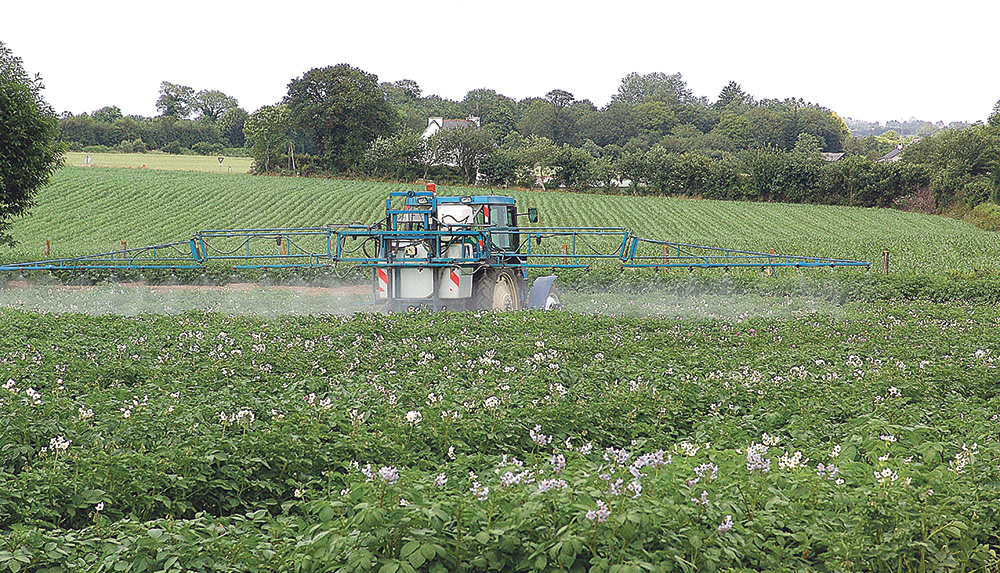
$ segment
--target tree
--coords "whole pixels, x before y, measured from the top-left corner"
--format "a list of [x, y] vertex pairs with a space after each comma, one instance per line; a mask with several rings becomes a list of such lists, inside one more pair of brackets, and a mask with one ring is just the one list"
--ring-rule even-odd
[[734, 81], [730, 81], [721, 91], [716, 102], [712, 106], [718, 109], [724, 109], [732, 105], [737, 107], [753, 105], [753, 98], [744, 92], [739, 84]]
[[519, 147], [519, 151], [523, 163], [528, 169], [527, 177], [529, 185], [540, 183], [542, 190], [545, 191], [545, 180], [554, 174], [553, 163], [556, 155], [557, 149], [548, 138], [532, 135], [524, 140]]
[[666, 103], [658, 101], [648, 101], [635, 106], [633, 111], [636, 124], [642, 129], [653, 132], [657, 134], [664, 134], [670, 131], [677, 123], [677, 118]]
[[106, 106], [93, 112], [90, 116], [96, 121], [109, 124], [123, 117], [121, 110], [116, 106]]
[[289, 128], [291, 123], [287, 106], [283, 105], [265, 106], [256, 111], [247, 118], [244, 128], [247, 143], [251, 146], [251, 153], [254, 159], [254, 170], [258, 172], [268, 172], [286, 148], [289, 142]]
[[988, 118], [988, 125], [992, 127], [1000, 127], [1000, 99], [994, 106], [992, 112]]
[[162, 115], [169, 116], [179, 119], [185, 119], [190, 115], [195, 96], [194, 90], [190, 87], [163, 81], [160, 85], [159, 97], [156, 103], [156, 108]]
[[368, 145], [378, 137], [391, 135], [398, 123], [398, 117], [379, 84], [377, 76], [345, 64], [315, 69], [290, 82], [285, 100], [293, 125], [304, 132], [311, 140], [320, 158], [319, 163], [323, 168], [334, 171], [342, 171], [360, 169]]
[[23, 68], [21, 59], [17, 57], [0, 40], [0, 243], [13, 247], [15, 242], [9, 231], [13, 218], [25, 214], [32, 205], [32, 198], [36, 191], [47, 183], [51, 175], [60, 163], [60, 147], [55, 141], [58, 125], [58, 119], [53, 109], [41, 96], [42, 85], [40, 76], [29, 77]]
[[510, 133], [515, 130], [517, 113], [516, 114], [517, 105], [515, 101], [505, 96], [498, 94], [493, 90], [485, 89], [477, 89], [468, 92], [461, 103], [463, 110], [463, 117], [472, 116], [479, 117], [481, 127], [491, 133], [498, 142], [503, 140]]
[[559, 89], [554, 89], [546, 94], [545, 98], [550, 101], [557, 110], [564, 108], [573, 103], [575, 99], [573, 94], [567, 91]]
[[477, 127], [471, 126], [438, 131], [430, 138], [434, 141], [427, 146], [441, 150], [448, 162], [455, 165], [461, 169], [468, 183], [475, 182], [479, 169], [483, 162], [493, 151], [495, 144], [490, 134]]
[[393, 82], [384, 82], [380, 86], [385, 94], [387, 99], [392, 105], [399, 106], [413, 103], [420, 98], [422, 91], [417, 82], [413, 80], [406, 79]]
[[369, 146], [365, 155], [365, 169], [368, 174], [380, 177], [390, 177], [400, 181], [409, 179], [409, 175], [419, 166], [425, 149], [425, 144], [418, 133], [405, 130], [389, 137], [378, 137]]
[[200, 118], [204, 118], [214, 123], [222, 117], [227, 111], [238, 107], [238, 103], [236, 99], [217, 90], [200, 90], [194, 97], [191, 103], [192, 110], [198, 113]]
[[642, 75], [634, 72], [623, 78], [617, 94], [612, 97], [612, 102], [621, 102], [634, 106], [646, 101], [661, 101], [671, 104], [687, 104], [696, 101], [692, 91], [679, 73], [669, 75], [659, 72]]
[[552, 103], [544, 99], [532, 97], [522, 100], [518, 103], [519, 119], [516, 125], [517, 131], [525, 137], [533, 135], [551, 140], [554, 138], [556, 118], [556, 110]]
[[562, 186], [568, 189], [586, 190], [591, 187], [596, 177], [593, 157], [586, 151], [577, 147], [572, 147], [564, 143], [561, 148], [557, 149], [552, 160], [553, 165], [556, 169], [555, 180]]
[[243, 147], [245, 144], [244, 124], [249, 116], [247, 112], [241, 108], [237, 107], [228, 110], [221, 116], [217, 124], [221, 134], [227, 141], [230, 147]]

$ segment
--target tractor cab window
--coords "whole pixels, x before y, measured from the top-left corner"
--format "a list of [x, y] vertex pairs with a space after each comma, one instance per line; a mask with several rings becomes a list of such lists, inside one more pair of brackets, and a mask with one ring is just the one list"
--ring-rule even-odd
[[[517, 211], [516, 206], [508, 206], [506, 210], [509, 223], [509, 227], [513, 230], [517, 227]], [[520, 235], [517, 233], [508, 234], [510, 246], [509, 250], [518, 252], [520, 244]]]
[[504, 250], [509, 250], [511, 245], [511, 236], [508, 230], [510, 226], [509, 211], [507, 206], [503, 205], [492, 205], [490, 209], [489, 214], [491, 218], [489, 222], [491, 226], [497, 230], [492, 233], [492, 241], [495, 246]]
[[481, 228], [486, 228], [490, 229], [491, 242], [494, 247], [504, 250], [516, 249], [517, 236], [508, 230], [517, 225], [512, 206], [505, 205], [493, 205], [487, 204], [477, 208], [474, 223]]

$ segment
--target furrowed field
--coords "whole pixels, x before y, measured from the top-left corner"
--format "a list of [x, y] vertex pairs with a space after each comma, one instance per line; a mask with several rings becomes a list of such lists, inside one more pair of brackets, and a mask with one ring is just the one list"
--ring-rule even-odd
[[[1000, 254], [998, 236], [947, 219], [880, 210], [518, 192], [519, 204], [539, 207], [544, 225], [621, 225], [649, 238], [872, 260], [888, 248], [894, 269], [908, 270], [888, 277], [852, 270], [779, 273], [779, 277], [715, 272], [615, 280], [579, 272], [569, 277], [568, 312], [356, 314], [359, 300], [260, 287], [244, 290], [139, 289], [109, 283], [90, 290], [0, 287], [0, 571], [317, 571], [1000, 571], [1000, 400], [996, 393], [1000, 284], [990, 276]], [[378, 219], [386, 191], [411, 186], [161, 171], [66, 168], [40, 196], [32, 215], [14, 226], [21, 250], [4, 259], [38, 259], [45, 238], [57, 257], [184, 239], [198, 228], [315, 225]]]

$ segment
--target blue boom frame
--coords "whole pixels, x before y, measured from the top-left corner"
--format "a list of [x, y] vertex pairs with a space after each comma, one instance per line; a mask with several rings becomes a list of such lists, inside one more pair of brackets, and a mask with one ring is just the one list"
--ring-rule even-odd
[[[429, 191], [392, 192], [386, 200], [385, 217], [371, 225], [352, 224], [321, 227], [201, 230], [188, 240], [138, 248], [124, 249], [84, 256], [0, 265], [0, 272], [65, 271], [101, 270], [202, 269], [221, 262], [235, 269], [321, 268], [339, 266], [378, 269], [462, 267], [510, 267], [524, 272], [528, 269], [581, 269], [596, 264], [613, 264], [622, 268], [759, 268], [763, 270], [783, 268], [856, 267], [870, 268], [871, 262], [844, 259], [757, 252], [642, 238], [623, 228], [589, 227], [518, 227], [515, 220], [523, 214], [517, 212], [507, 226], [473, 223], [450, 226], [435, 218], [439, 206], [460, 203], [476, 208], [515, 208], [514, 198], [503, 196], [440, 197]], [[424, 245], [427, 254], [420, 257], [401, 255], [399, 245], [417, 243]], [[461, 257], [447, 256], [448, 246], [457, 242], [471, 247], [462, 249]], [[544, 241], [556, 240], [562, 246], [557, 252], [540, 247]]]

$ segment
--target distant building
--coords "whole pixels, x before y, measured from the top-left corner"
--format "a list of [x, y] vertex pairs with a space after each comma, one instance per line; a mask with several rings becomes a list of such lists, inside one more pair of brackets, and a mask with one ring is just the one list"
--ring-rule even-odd
[[821, 155], [825, 161], [831, 163], [836, 162], [842, 159], [846, 154], [844, 153], [838, 153], [823, 152]]
[[420, 136], [426, 140], [439, 131], [455, 129], [471, 126], [480, 127], [480, 118], [475, 116], [470, 116], [466, 119], [445, 119], [441, 117], [432, 117], [428, 118], [428, 125]]
[[875, 161], [890, 163], [898, 161], [901, 157], [902, 152], [904, 148], [903, 144], [898, 144], [897, 147], [879, 158]]

